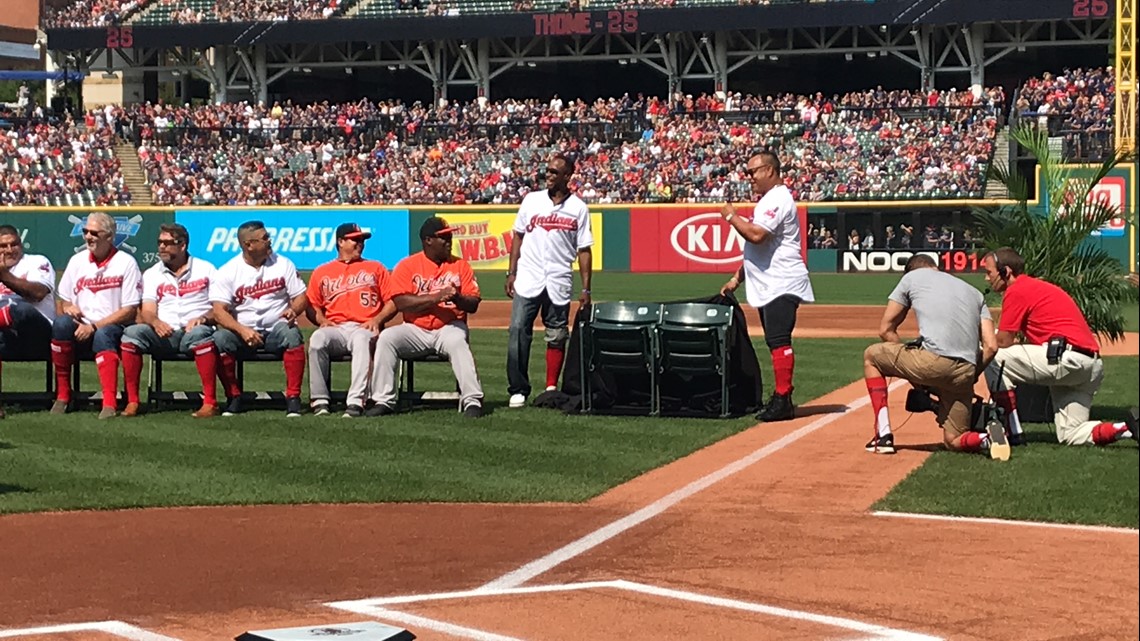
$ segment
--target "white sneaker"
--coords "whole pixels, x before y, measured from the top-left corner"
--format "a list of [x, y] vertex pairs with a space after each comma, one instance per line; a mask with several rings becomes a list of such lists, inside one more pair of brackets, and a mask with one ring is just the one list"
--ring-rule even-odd
[[557, 386], [553, 385], [552, 385], [545, 387], [545, 391], [550, 392], [548, 391], [553, 391], [557, 390]]
[[525, 407], [526, 403], [526, 397], [522, 394], [515, 394], [510, 397], [509, 402], [509, 408], [520, 408]]

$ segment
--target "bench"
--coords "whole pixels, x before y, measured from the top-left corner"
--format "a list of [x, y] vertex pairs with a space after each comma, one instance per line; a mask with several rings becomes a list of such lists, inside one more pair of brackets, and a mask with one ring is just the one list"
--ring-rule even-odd
[[[43, 359], [12, 358], [3, 360], [7, 363], [34, 363], [39, 362], [45, 364], [45, 382], [44, 391], [28, 391], [6, 392], [0, 391], [0, 401], [20, 405], [41, 403], [49, 407], [56, 397], [54, 368], [49, 356]], [[78, 381], [78, 362], [73, 371], [73, 381]]]
[[[164, 389], [163, 363], [168, 362], [194, 362], [193, 355], [180, 354], [151, 355], [151, 364], [147, 392], [147, 401], [151, 408], [160, 409], [163, 405], [186, 404], [200, 404], [202, 399], [201, 391], [172, 391]], [[262, 407], [283, 408], [285, 401], [284, 391], [247, 391], [244, 382], [244, 366], [246, 362], [282, 362], [281, 357], [265, 352], [258, 352], [251, 356], [239, 357], [236, 362], [236, 374], [239, 384], [243, 390], [242, 400]], [[347, 394], [343, 391], [330, 391], [330, 401], [343, 403]], [[331, 358], [332, 362], [351, 362], [351, 355], [346, 355], [341, 357]]]
[[423, 356], [410, 359], [401, 359], [398, 380], [398, 401], [400, 405], [409, 408], [421, 404], [436, 402], [454, 402], [458, 404], [461, 398], [457, 381], [454, 392], [430, 391], [417, 392], [415, 388], [415, 363], [450, 363], [449, 359], [439, 354], [428, 354]]

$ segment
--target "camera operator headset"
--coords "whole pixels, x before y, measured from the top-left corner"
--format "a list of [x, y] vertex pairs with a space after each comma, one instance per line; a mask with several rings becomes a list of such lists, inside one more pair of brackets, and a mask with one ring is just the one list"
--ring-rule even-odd
[[[936, 261], [927, 254], [915, 254], [907, 263], [903, 277], [890, 295], [880, 327], [880, 336], [884, 342], [868, 347], [864, 354], [864, 374], [875, 417], [875, 435], [865, 447], [869, 452], [887, 454], [894, 453], [894, 437], [889, 420], [886, 377], [895, 376], [911, 382], [916, 388], [932, 390], [940, 398], [935, 410], [938, 425], [943, 428], [943, 441], [948, 449], [970, 452], [988, 452], [991, 457], [1006, 460], [1009, 452], [1003, 429], [995, 437], [972, 431], [973, 387], [979, 374], [997, 350], [992, 320], [981, 293], [963, 280], [938, 270]], [[921, 338], [905, 345], [899, 337], [898, 329], [912, 308], [916, 314]], [[920, 390], [909, 395], [909, 409], [930, 409], [930, 398]]]
[[[1092, 401], [1103, 380], [1103, 364], [1100, 358], [1100, 347], [1084, 316], [1070, 295], [1058, 286], [1025, 274], [1025, 261], [1014, 249], [1004, 247], [987, 254], [982, 262], [991, 289], [1002, 295], [1002, 311], [996, 337], [999, 352], [984, 373], [998, 404], [1004, 411], [1006, 425], [1012, 444], [1024, 442], [1020, 421], [1017, 413], [1015, 388], [1025, 382], [1049, 387], [1055, 409], [1054, 422], [1058, 441], [1070, 445], [1091, 443], [1105, 445], [1136, 434], [1135, 414], [1130, 421], [1117, 423], [1088, 420]], [[1018, 335], [1024, 336], [1024, 342], [1018, 343]]]

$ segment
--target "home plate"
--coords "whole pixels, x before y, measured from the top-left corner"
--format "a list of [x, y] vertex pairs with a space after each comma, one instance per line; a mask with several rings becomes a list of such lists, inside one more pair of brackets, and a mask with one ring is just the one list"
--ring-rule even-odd
[[407, 630], [374, 622], [359, 622], [321, 625], [246, 632], [236, 637], [234, 641], [305, 641], [313, 639], [346, 638], [351, 637], [352, 641], [411, 641], [417, 637]]

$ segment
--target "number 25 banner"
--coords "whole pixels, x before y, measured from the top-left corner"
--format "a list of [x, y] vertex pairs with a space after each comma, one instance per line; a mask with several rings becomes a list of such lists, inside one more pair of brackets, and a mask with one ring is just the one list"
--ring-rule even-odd
[[[637, 272], [729, 272], [741, 264], [745, 240], [721, 217], [719, 204], [696, 204], [692, 205], [663, 205], [630, 207], [630, 271]], [[806, 263], [807, 247], [807, 230], [806, 207], [799, 207], [797, 211], [801, 236], [801, 253]], [[753, 205], [745, 204], [737, 207], [739, 213], [751, 219]]]

